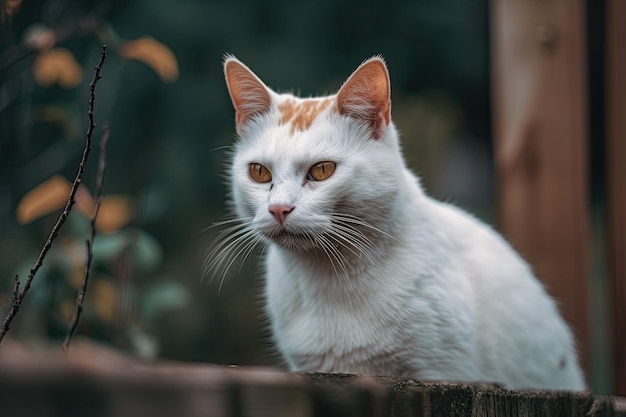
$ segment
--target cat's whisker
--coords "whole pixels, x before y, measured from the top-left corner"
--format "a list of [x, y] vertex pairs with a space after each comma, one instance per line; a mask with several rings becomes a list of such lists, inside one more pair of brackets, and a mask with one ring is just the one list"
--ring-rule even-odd
[[[228, 271], [236, 259], [240, 258], [242, 254], [244, 259], [251, 253], [256, 243], [261, 240], [258, 232], [249, 224], [244, 223], [229, 228], [221, 232], [219, 236], [223, 236], [207, 256], [203, 264], [203, 275], [208, 275], [210, 271], [219, 271], [223, 269], [222, 278], [220, 284], [220, 288]], [[210, 280], [214, 280], [214, 275]]]
[[[231, 251], [226, 255], [222, 257], [220, 261], [214, 268], [216, 270], [221, 270], [222, 272], [220, 279], [220, 283], [218, 289], [218, 296], [221, 292], [221, 289], [228, 273], [230, 269], [237, 259], [241, 258], [242, 261], [245, 260], [249, 253], [246, 249], [250, 244], [253, 248], [258, 241], [253, 236], [248, 236], [248, 238], [241, 241], [241, 243], [238, 247]], [[226, 266], [224, 264], [227, 262]]]
[[218, 296], [221, 292], [221, 289], [226, 276], [235, 261], [243, 254], [241, 258], [242, 261], [246, 259], [252, 252], [254, 248], [259, 242], [259, 235], [256, 231], [250, 235], [247, 235], [248, 239], [240, 248], [237, 252], [231, 259], [227, 266], [226, 266], [219, 285], [218, 290]]
[[356, 216], [343, 213], [329, 213], [329, 215], [333, 217], [333, 219], [344, 221], [346, 223], [350, 223], [361, 226], [365, 227], [373, 231], [381, 234], [397, 242], [399, 242], [397, 238], [381, 229], [376, 227]]
[[336, 242], [336, 243], [350, 252], [358, 258], [361, 258], [366, 252], [362, 246], [357, 243], [353, 241], [346, 235], [336, 230], [332, 230], [327, 234], [329, 238]]
[[[363, 237], [348, 228], [346, 232], [340, 229], [339, 225], [335, 226], [341, 230], [334, 230], [328, 235], [336, 242], [361, 260], [367, 260], [370, 264], [375, 265], [377, 262], [372, 252], [377, 249], [373, 246], [364, 244], [353, 238], [354, 237]], [[353, 233], [351, 236], [348, 231]]]
[[[214, 259], [219, 252], [223, 252], [228, 250], [232, 245], [236, 245], [238, 238], [245, 234], [253, 232], [253, 228], [244, 224], [229, 228], [221, 232], [216, 239], [219, 243], [212, 248], [211, 252], [207, 255], [205, 263], [203, 266], [206, 266], [207, 261]], [[209, 267], [204, 269], [210, 269]]]
[[[242, 251], [244, 251], [242, 259], [247, 259], [252, 253], [257, 246], [258, 244], [262, 242], [261, 236], [258, 232], [254, 237], [254, 239], [250, 243], [246, 245], [247, 249], [242, 247]], [[243, 267], [243, 262], [240, 266], [240, 269], [242, 265]]]
[[254, 230], [254, 228], [248, 225], [236, 225], [231, 227], [230, 227], [223, 230], [218, 233], [216, 239], [222, 241], [228, 240], [232, 238], [240, 235], [249, 230]]
[[[329, 251], [325, 243], [320, 240], [317, 237], [315, 240], [319, 246], [323, 251], [327, 257], [330, 264], [335, 273], [336, 277], [340, 275], [335, 265], [335, 260], [334, 262], [333, 258], [335, 259], [341, 264], [340, 260], [335, 256], [337, 255], [332, 255]], [[345, 268], [344, 266], [344, 270], [345, 272]]]
[[[327, 255], [330, 262], [337, 276], [340, 277], [340, 275], [334, 264], [333, 258], [336, 260], [344, 275], [347, 281], [349, 279], [349, 274], [346, 265], [347, 260], [343, 254], [337, 249], [333, 243], [328, 240], [325, 236], [321, 235], [317, 235], [317, 241]], [[348, 266], [354, 271], [353, 267], [348, 261]]]
[[228, 150], [232, 151], [237, 148], [233, 145], [223, 145], [225, 146], [221, 146], [213, 148], [208, 152], [214, 152], [224, 150]]
[[260, 240], [261, 243], [265, 243], [261, 246], [261, 248], [257, 261], [257, 270], [260, 270], [262, 267], [261, 262], [262, 264], [262, 261], [265, 257], [265, 252], [268, 246], [269, 245], [262, 240]]
[[334, 214], [332, 218], [334, 227], [332, 228], [336, 231], [340, 230], [350, 241], [354, 246], [358, 246], [360, 250], [366, 253], [371, 261], [374, 261], [374, 255], [381, 255], [382, 251], [367, 234], [355, 226], [368, 226], [367, 223], [353, 216]]
[[[253, 231], [247, 234], [242, 236], [234, 242], [222, 248], [214, 257], [210, 258], [211, 260], [204, 271], [207, 275], [210, 271], [214, 271], [218, 272], [222, 270], [225, 263], [234, 258], [236, 259], [241, 247], [252, 238]], [[209, 280], [212, 281], [214, 276]], [[226, 273], [227, 269], [223, 272]]]
[[[335, 235], [334, 239], [341, 238], [342, 242], [337, 243], [341, 245], [354, 254], [355, 250], [361, 252], [355, 255], [362, 261], [368, 262], [368, 267], [370, 267], [378, 270], [380, 266], [380, 262], [383, 251], [366, 235], [362, 231], [355, 227], [342, 221], [338, 221], [334, 218], [333, 228], [331, 234]], [[353, 249], [349, 248], [347, 244], [351, 245]], [[347, 242], [344, 245], [343, 241]]]
[[337, 232], [341, 231], [350, 241], [354, 245], [364, 249], [364, 251], [371, 252], [381, 253], [381, 251], [371, 239], [365, 234], [361, 231], [351, 225], [346, 223], [342, 221], [335, 221], [334, 225], [333, 230]]
[[[213, 224], [202, 229], [201, 229], [199, 233], [204, 233], [216, 227], [220, 227], [227, 224], [236, 223], [241, 226], [241, 223], [246, 223], [248, 219], [234, 218], [233, 219], [229, 219], [213, 223]], [[227, 229], [225, 230], [229, 230], [231, 229]]]

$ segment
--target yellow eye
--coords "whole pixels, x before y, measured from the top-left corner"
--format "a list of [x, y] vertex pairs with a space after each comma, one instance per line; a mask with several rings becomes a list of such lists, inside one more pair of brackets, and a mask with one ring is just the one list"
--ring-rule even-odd
[[308, 180], [321, 181], [328, 179], [334, 172], [336, 168], [336, 162], [325, 161], [324, 162], [320, 162], [314, 165], [309, 171], [307, 178]]
[[262, 165], [257, 163], [250, 163], [249, 166], [249, 174], [251, 178], [255, 181], [259, 183], [266, 183], [271, 181], [272, 177], [270, 171]]

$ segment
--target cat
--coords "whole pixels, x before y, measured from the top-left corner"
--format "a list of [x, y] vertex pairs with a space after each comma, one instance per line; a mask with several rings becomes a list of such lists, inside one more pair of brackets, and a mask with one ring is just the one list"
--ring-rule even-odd
[[236, 141], [229, 171], [232, 200], [239, 224], [228, 229], [207, 268], [226, 261], [229, 268], [237, 256], [249, 254], [258, 242], [267, 245], [265, 297], [275, 344], [292, 371], [357, 373], [413, 379], [496, 383], [512, 389], [586, 389], [570, 330], [531, 269], [499, 234], [459, 207], [427, 197], [417, 177], [405, 166], [396, 129], [391, 119], [390, 79], [384, 58], [376, 56], [363, 62], [333, 96], [303, 99], [290, 94], [280, 94], [267, 87], [247, 66], [229, 54], [224, 61], [226, 84], [236, 112]]

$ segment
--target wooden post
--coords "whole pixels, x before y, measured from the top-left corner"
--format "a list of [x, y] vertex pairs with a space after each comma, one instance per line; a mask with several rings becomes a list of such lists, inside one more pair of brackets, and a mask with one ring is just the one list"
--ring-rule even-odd
[[548, 290], [558, 301], [561, 312], [574, 331], [583, 366], [588, 365], [588, 188], [586, 90], [585, 0], [491, 0], [493, 94], [492, 101], [494, 128], [495, 166], [501, 231], [531, 265]]
[[626, 396], [626, 78], [626, 5], [623, 0], [608, 0], [606, 4], [606, 90], [607, 155], [607, 203], [608, 213], [607, 230], [608, 234], [609, 282], [611, 306], [613, 355], [613, 364], [615, 387], [615, 393]]

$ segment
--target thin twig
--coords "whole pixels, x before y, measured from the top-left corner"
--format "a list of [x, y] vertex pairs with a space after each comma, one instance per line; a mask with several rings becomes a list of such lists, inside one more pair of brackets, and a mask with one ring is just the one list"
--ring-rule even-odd
[[18, 298], [20, 285], [20, 283], [17, 273], [14, 278], [14, 285], [12, 295], [12, 306], [15, 306], [16, 303]]
[[[29, 290], [36, 273], [42, 265], [45, 257], [70, 213], [72, 208], [75, 203], [75, 196], [82, 179], [85, 169], [87, 160], [92, 147], [92, 137], [95, 127], [94, 114], [95, 88], [98, 81], [101, 78], [100, 73], [106, 58], [106, 45], [103, 45], [100, 61], [95, 67], [94, 76], [90, 84], [89, 115], [89, 124], [86, 136], [86, 142], [85, 146], [76, 177], [72, 185], [66, 206], [52, 229], [48, 238], [41, 251], [39, 256], [29, 274], [25, 284], [18, 295], [15, 291], [11, 308], [2, 324], [0, 328], [0, 344], [10, 327], [11, 323], [18, 311], [25, 296]], [[16, 276], [16, 285], [19, 286], [19, 281]]]
[[91, 230], [91, 236], [86, 240], [87, 258], [84, 273], [83, 283], [77, 294], [74, 313], [72, 319], [68, 325], [63, 346], [64, 351], [68, 353], [72, 337], [77, 327], [83, 308], [83, 302], [87, 289], [93, 257], [93, 245], [96, 233], [96, 221], [102, 199], [102, 193], [104, 177], [104, 173], [106, 165], [106, 147], [110, 132], [108, 122], [103, 125], [103, 131], [99, 149], [99, 161], [94, 194], [96, 197], [96, 202], [93, 214], [90, 222]]

